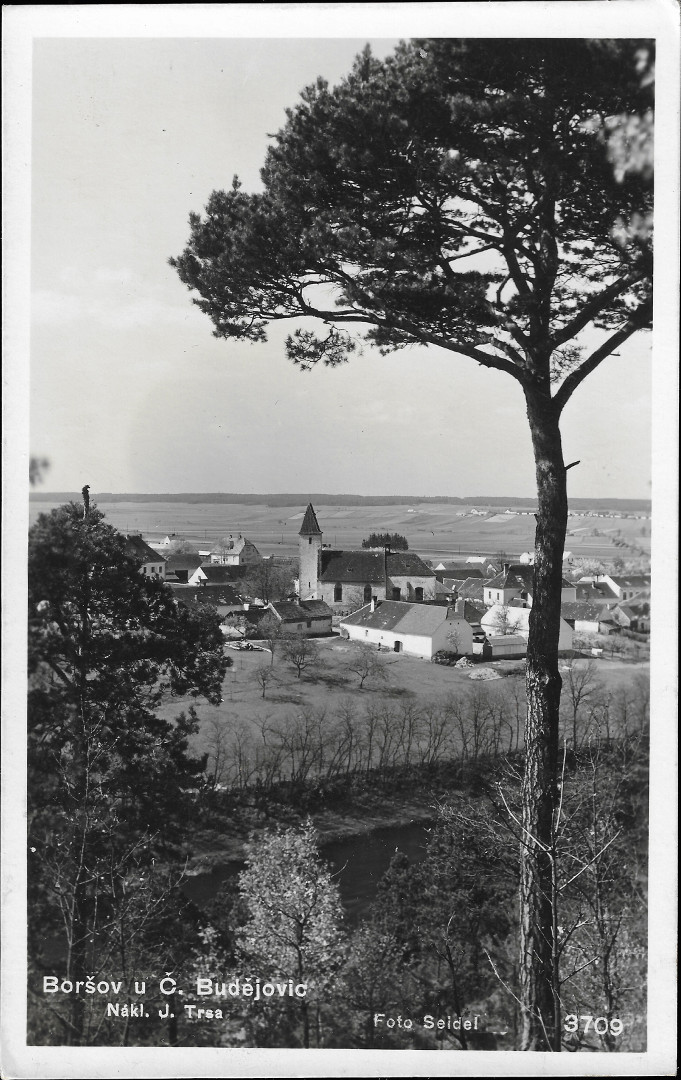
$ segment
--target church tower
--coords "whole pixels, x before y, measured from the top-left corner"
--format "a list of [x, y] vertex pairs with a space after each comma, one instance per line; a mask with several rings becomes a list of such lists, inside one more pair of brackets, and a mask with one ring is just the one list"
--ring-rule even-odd
[[317, 599], [318, 584], [320, 576], [321, 566], [322, 534], [311, 502], [307, 507], [299, 534], [299, 596], [301, 600], [312, 599]]

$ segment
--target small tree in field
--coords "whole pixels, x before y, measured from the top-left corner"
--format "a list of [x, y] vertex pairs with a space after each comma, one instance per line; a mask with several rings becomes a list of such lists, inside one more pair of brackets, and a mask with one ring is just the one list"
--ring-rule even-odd
[[371, 680], [386, 682], [389, 674], [384, 664], [379, 658], [375, 649], [367, 644], [361, 643], [352, 649], [346, 662], [347, 670], [359, 678], [359, 689], [362, 690], [366, 681]]
[[445, 39], [404, 42], [383, 62], [364, 50], [348, 76], [333, 90], [321, 79], [305, 90], [266, 156], [261, 194], [246, 194], [235, 177], [231, 190], [212, 194], [204, 216], [190, 215], [191, 237], [185, 252], [171, 261], [213, 323], [216, 336], [262, 342], [269, 322], [316, 318], [326, 329], [318, 336], [307, 322], [296, 327], [285, 343], [288, 357], [306, 371], [319, 363], [336, 367], [357, 350], [353, 329], [385, 353], [415, 345], [444, 349], [511, 378], [524, 397], [535, 461], [537, 496], [533, 599], [527, 655], [527, 711], [523, 821], [528, 843], [522, 846], [520, 993], [523, 1004], [522, 1049], [560, 1049], [560, 1005], [555, 992], [554, 913], [551, 906], [550, 828], [557, 805], [560, 680], [558, 665], [562, 562], [567, 523], [567, 472], [561, 441], [561, 413], [583, 381], [637, 331], [650, 326], [652, 310], [651, 187], [649, 168], [611, 167], [613, 133], [605, 118], [647, 116], [652, 105], [651, 63], [642, 79], [640, 55], [652, 56], [652, 44], [640, 41]]
[[282, 650], [283, 659], [296, 671], [297, 678], [300, 679], [303, 671], [308, 671], [317, 667], [319, 663], [319, 651], [316, 643], [303, 635], [292, 634], [283, 639]]

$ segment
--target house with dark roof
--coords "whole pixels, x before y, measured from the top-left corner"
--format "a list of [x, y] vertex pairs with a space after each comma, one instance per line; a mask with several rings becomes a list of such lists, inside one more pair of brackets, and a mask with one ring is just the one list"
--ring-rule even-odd
[[468, 578], [463, 581], [456, 583], [456, 594], [457, 598], [462, 598], [477, 602], [484, 606], [484, 580], [476, 578]]
[[211, 585], [191, 586], [184, 584], [170, 586], [176, 599], [187, 606], [208, 605], [216, 608], [219, 614], [225, 616], [243, 611], [244, 604], [243, 599], [229, 583]]
[[188, 585], [217, 585], [237, 582], [244, 571], [239, 567], [227, 565], [218, 565], [202, 562], [188, 578]]
[[388, 548], [381, 550], [338, 550], [325, 547], [322, 541], [323, 537], [312, 504], [308, 504], [299, 533], [299, 568], [298, 593], [301, 600], [312, 599], [322, 600], [337, 612], [352, 610], [373, 599], [416, 602], [435, 599], [435, 572], [417, 555], [411, 552], [393, 552]]
[[311, 637], [332, 634], [332, 622], [333, 612], [327, 604], [320, 600], [271, 601], [267, 606], [266, 611], [271, 613], [284, 633], [300, 634]]
[[137, 563], [141, 574], [165, 581], [166, 571], [166, 561], [164, 557], [148, 545], [139, 534], [127, 534], [125, 538], [125, 553]]
[[561, 616], [573, 629], [576, 634], [608, 634], [616, 630], [617, 624], [607, 604], [600, 602], [592, 602], [576, 601], [561, 604]]
[[434, 571], [437, 577], [441, 582], [447, 579], [465, 580], [469, 578], [477, 578], [482, 580], [485, 576], [482, 568], [460, 563], [441, 563], [434, 567]]
[[445, 606], [376, 599], [340, 620], [340, 636], [362, 643], [430, 660], [438, 651], [455, 651], [463, 655], [471, 655], [473, 646], [473, 631], [463, 618], [457, 614], [452, 606]]
[[649, 598], [651, 589], [651, 580], [650, 575], [611, 575], [605, 574], [600, 580], [606, 584], [613, 592], [618, 600], [626, 602], [634, 599]]
[[179, 583], [188, 584], [189, 577], [192, 576], [201, 564], [202, 560], [198, 553], [194, 554], [190, 553], [169, 554], [166, 559], [166, 576], [174, 575], [175, 580]]

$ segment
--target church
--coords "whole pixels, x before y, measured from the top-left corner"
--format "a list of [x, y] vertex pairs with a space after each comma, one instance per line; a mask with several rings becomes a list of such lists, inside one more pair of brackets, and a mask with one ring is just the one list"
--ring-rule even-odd
[[315, 599], [322, 600], [336, 612], [356, 609], [373, 600], [392, 600], [415, 601], [434, 600], [436, 593], [436, 575], [417, 554], [409, 552], [393, 552], [388, 549], [347, 551], [333, 549], [323, 545], [323, 535], [311, 502], [305, 512], [299, 535], [299, 596], [301, 600]]

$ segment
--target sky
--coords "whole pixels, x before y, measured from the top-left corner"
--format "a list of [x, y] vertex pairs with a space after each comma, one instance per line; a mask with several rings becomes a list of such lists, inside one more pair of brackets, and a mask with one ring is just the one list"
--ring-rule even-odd
[[[213, 189], [226, 188], [237, 174], [246, 190], [256, 190], [269, 136], [280, 128], [302, 89], [320, 75], [335, 84], [368, 39], [378, 57], [391, 52], [397, 37], [116, 37], [97, 37], [37, 37], [33, 46], [30, 410], [30, 452], [49, 460], [42, 490], [79, 490], [86, 481], [94, 491], [151, 492], [204, 491], [526, 496], [534, 493], [534, 468], [522, 393], [514, 380], [439, 349], [415, 348], [385, 358], [369, 348], [339, 369], [301, 373], [284, 356], [283, 341], [291, 326], [274, 326], [263, 345], [214, 339], [210, 320], [197, 309], [167, 259], [181, 252], [189, 238], [188, 212], [201, 211]], [[564, 413], [563, 432], [565, 460], [581, 460], [569, 477], [573, 497], [651, 497], [651, 335], [641, 334], [624, 345], [580, 386]]]

